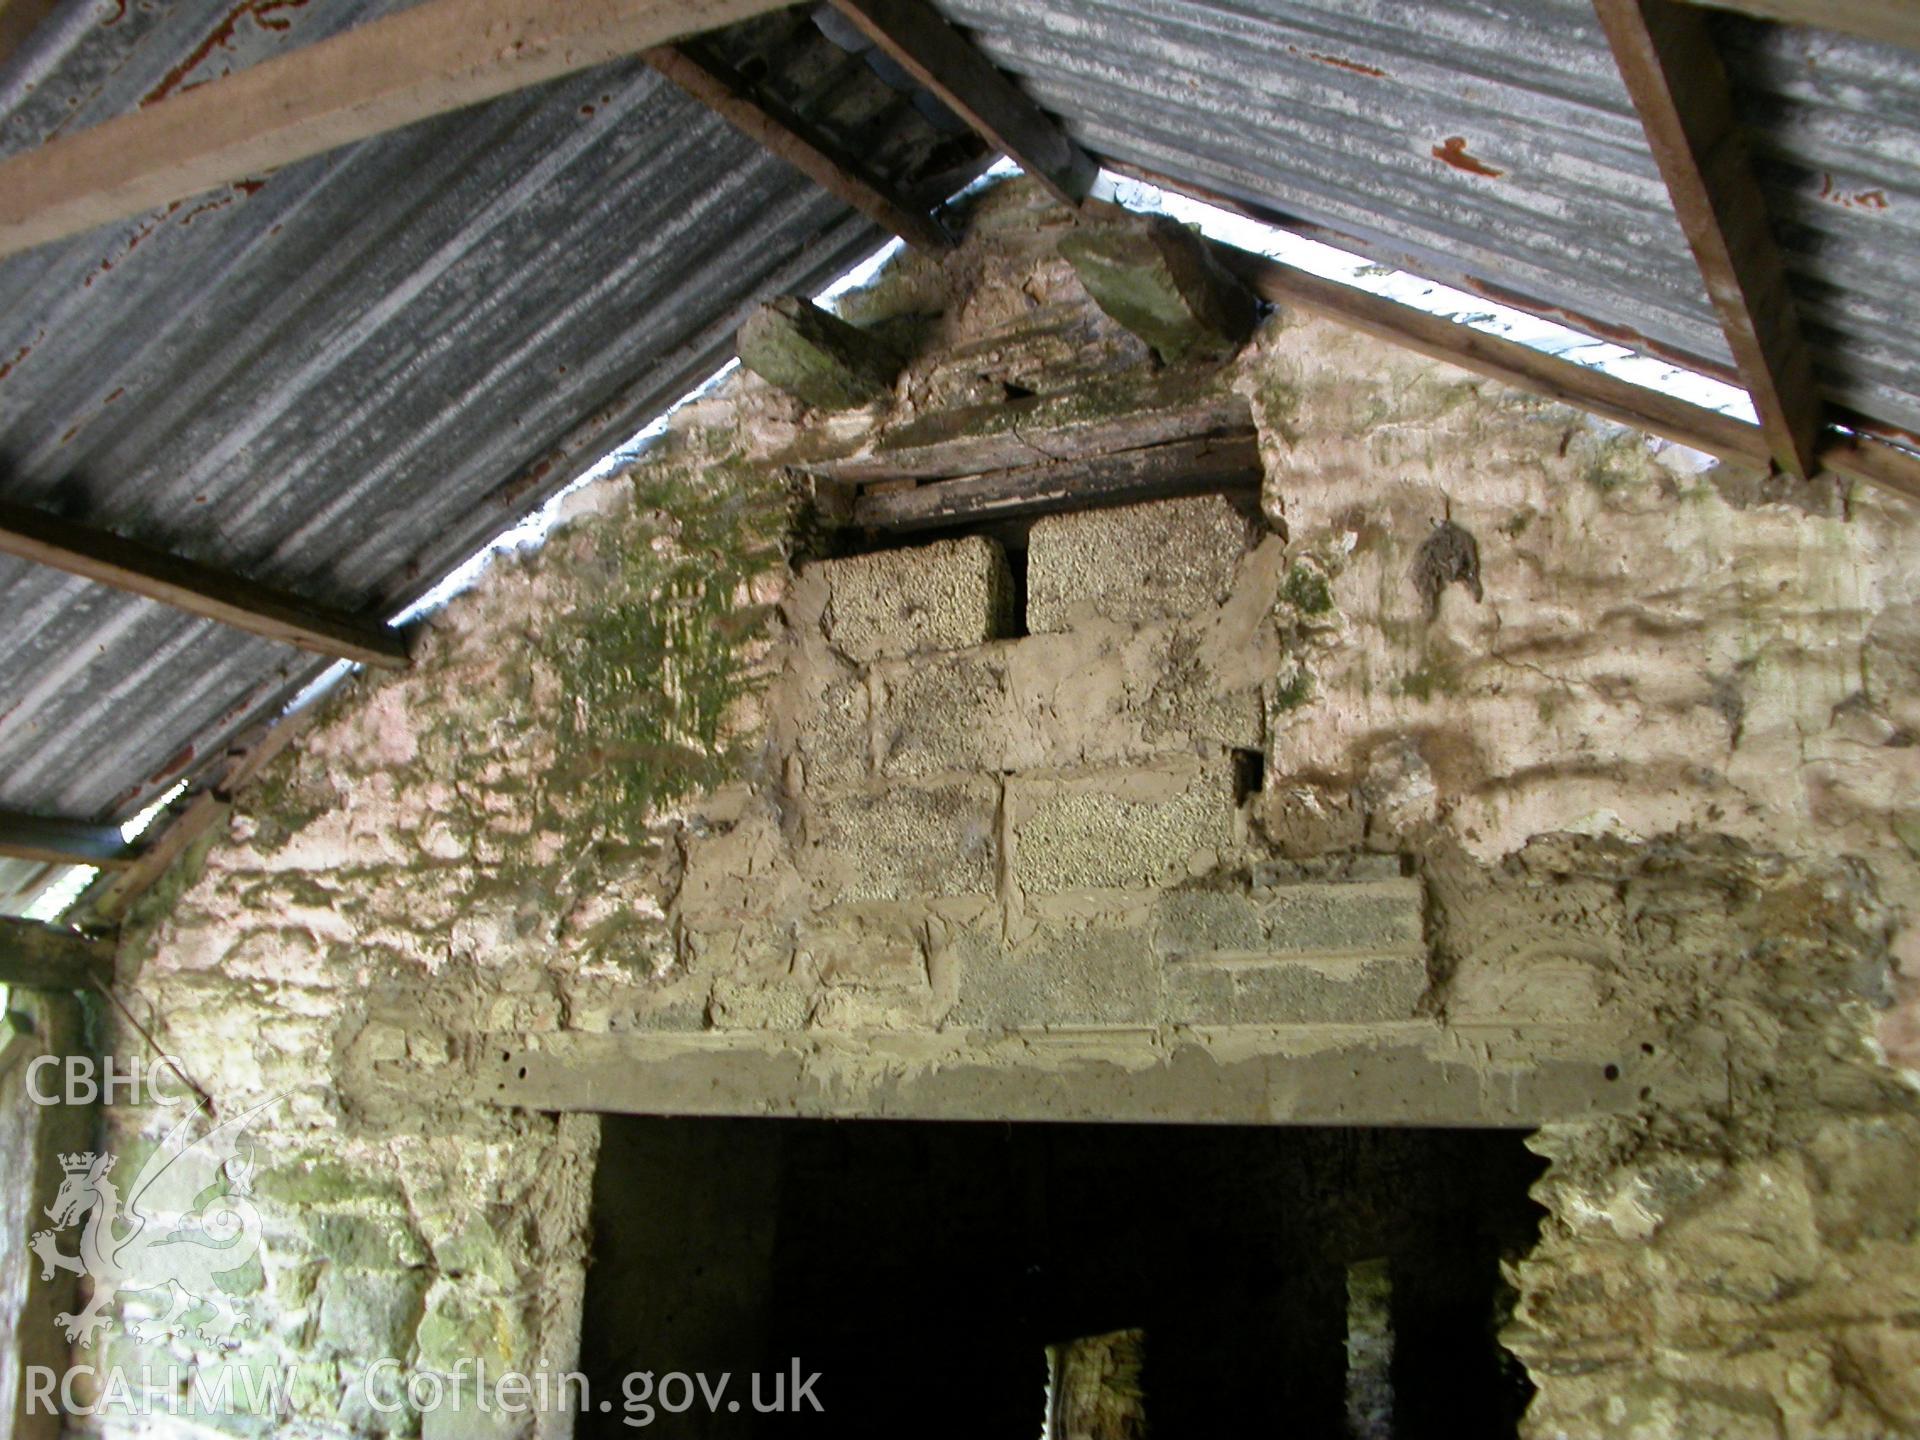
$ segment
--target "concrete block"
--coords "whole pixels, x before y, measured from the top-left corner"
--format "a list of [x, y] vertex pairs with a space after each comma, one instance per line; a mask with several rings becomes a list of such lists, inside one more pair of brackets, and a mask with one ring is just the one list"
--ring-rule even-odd
[[1007, 770], [1070, 769], [1082, 766], [1125, 763], [1150, 753], [1141, 733], [1145, 694], [1157, 670], [1157, 634], [1145, 632], [1089, 632], [1035, 635], [1000, 648], [1014, 727]]
[[1031, 633], [1057, 632], [1098, 619], [1136, 624], [1189, 615], [1225, 600], [1252, 535], [1250, 522], [1221, 496], [1201, 496], [1045, 517], [1035, 523], [1029, 535], [1027, 623]]
[[1177, 1024], [1357, 1024], [1410, 1020], [1427, 984], [1426, 963], [1419, 957], [1402, 955], [1333, 960], [1276, 959], [1216, 961], [1190, 960], [1171, 962], [1167, 968], [1167, 1018]]
[[1397, 855], [1356, 851], [1332, 854], [1317, 854], [1296, 859], [1278, 859], [1261, 862], [1252, 867], [1251, 882], [1255, 894], [1273, 892], [1302, 882], [1344, 882], [1389, 881], [1402, 879], [1402, 863]]
[[1252, 295], [1214, 260], [1204, 238], [1166, 216], [1143, 216], [1117, 222], [1082, 225], [1061, 240], [1059, 249], [1073, 266], [1085, 289], [1108, 316], [1151, 346], [1167, 362], [1228, 358], [1251, 336], [1259, 311]]
[[1003, 667], [1009, 740], [1003, 756], [1005, 770], [1069, 769], [1130, 763], [1193, 750], [1196, 743], [1254, 749], [1262, 743], [1263, 728], [1258, 686], [1235, 690], [1194, 661], [1196, 642], [1186, 627], [1160, 623], [1125, 631], [1102, 628], [1036, 635], [991, 649], [997, 663]]
[[1278, 888], [1261, 898], [1260, 908], [1265, 934], [1265, 948], [1269, 953], [1320, 955], [1337, 954], [1424, 953], [1423, 895], [1417, 879], [1395, 879], [1358, 883], [1301, 883]]
[[781, 296], [757, 307], [737, 333], [737, 352], [745, 368], [818, 409], [845, 410], [889, 397], [901, 366], [901, 357], [878, 338], [851, 325], [800, 296]]
[[1013, 829], [1012, 874], [1025, 893], [1042, 894], [1081, 889], [1145, 889], [1211, 872], [1240, 841], [1231, 770], [1225, 758], [1177, 757], [1151, 765], [1058, 779], [1009, 781], [1009, 803]]
[[998, 659], [974, 650], [902, 661], [878, 662], [873, 670], [878, 702], [879, 773], [886, 779], [923, 779], [949, 772], [998, 772], [1005, 767], [1011, 743], [1021, 725], [1005, 688], [1005, 667]]
[[813, 805], [807, 824], [810, 845], [805, 863], [826, 902], [894, 900], [922, 897], [993, 894], [996, 887], [998, 786], [990, 781], [970, 780], [920, 788], [900, 786], [882, 792], [843, 794]]
[[830, 589], [823, 622], [828, 641], [849, 658], [861, 661], [977, 646], [1004, 633], [1012, 595], [1011, 576], [1002, 546], [981, 536], [821, 562]]
[[1237, 684], [1220, 675], [1204, 659], [1202, 640], [1191, 626], [1165, 626], [1154, 652], [1155, 665], [1150, 686], [1139, 705], [1144, 738], [1165, 748], [1174, 748], [1169, 742], [1209, 743], [1232, 748], [1261, 750], [1266, 736], [1265, 701], [1259, 681], [1251, 676]]
[[682, 933], [682, 955], [689, 973], [696, 976], [778, 976], [790, 972], [796, 943], [793, 924], [776, 920], [732, 920], [717, 924], [688, 924]]
[[1425, 956], [1422, 893], [1418, 880], [1398, 878], [1353, 882], [1293, 882], [1276, 886], [1255, 886], [1250, 893], [1237, 890], [1174, 890], [1156, 900], [1152, 927], [1156, 949], [1169, 958], [1216, 955], [1255, 958], [1269, 956], [1344, 957], [1374, 955]]
[[713, 1029], [799, 1031], [805, 1029], [814, 1003], [811, 987], [790, 981], [752, 982], [723, 977], [715, 981], [709, 1011], [710, 1022]]
[[1044, 929], [1010, 951], [992, 935], [972, 933], [961, 943], [959, 999], [947, 1023], [978, 1030], [1017, 1030], [1067, 1026], [1151, 1025], [1159, 1021], [1161, 1010], [1161, 965], [1141, 930], [1101, 927]]
[[869, 763], [869, 698], [866, 684], [858, 677], [829, 678], [802, 697], [794, 745], [802, 763], [805, 785], [809, 788], [845, 788], [867, 779]]
[[1157, 953], [1170, 958], [1225, 952], [1257, 952], [1265, 945], [1265, 929], [1258, 906], [1248, 895], [1232, 891], [1202, 890], [1176, 890], [1165, 893], [1155, 904], [1152, 927], [1153, 943]]

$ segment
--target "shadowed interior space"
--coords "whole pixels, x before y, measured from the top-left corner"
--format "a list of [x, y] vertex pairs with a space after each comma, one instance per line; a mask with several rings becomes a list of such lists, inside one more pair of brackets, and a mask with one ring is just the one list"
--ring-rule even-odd
[[[594, 1399], [581, 1435], [633, 1434], [622, 1388], [628, 1374], [732, 1374], [717, 1414], [698, 1395], [685, 1413], [653, 1415], [655, 1433], [689, 1436], [796, 1435], [1039, 1436], [1049, 1412], [1049, 1373], [1078, 1340], [1138, 1331], [1137, 1407], [1154, 1436], [1415, 1437], [1512, 1435], [1532, 1388], [1496, 1337], [1511, 1302], [1500, 1268], [1535, 1244], [1541, 1212], [1526, 1193], [1543, 1168], [1518, 1132], [1417, 1130], [685, 1119], [607, 1116], [596, 1180], [581, 1366]], [[771, 1402], [776, 1371], [792, 1386], [796, 1362], [822, 1412], [755, 1415], [748, 1374], [762, 1375], [761, 1402]], [[1052, 1435], [1087, 1434], [1055, 1413]]]

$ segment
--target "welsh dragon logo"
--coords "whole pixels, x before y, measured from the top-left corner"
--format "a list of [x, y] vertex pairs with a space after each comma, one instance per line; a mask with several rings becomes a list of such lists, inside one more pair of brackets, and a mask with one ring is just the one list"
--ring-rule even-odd
[[[164, 1291], [167, 1308], [159, 1318], [127, 1326], [142, 1342], [183, 1331], [190, 1313], [212, 1308], [192, 1329], [204, 1343], [236, 1345], [234, 1331], [252, 1318], [220, 1285], [219, 1277], [249, 1264], [261, 1245], [261, 1220], [251, 1198], [252, 1158], [239, 1152], [249, 1127], [277, 1098], [222, 1123], [197, 1139], [188, 1132], [202, 1112], [196, 1109], [177, 1124], [133, 1179], [125, 1200], [112, 1176], [117, 1156], [91, 1151], [60, 1155], [64, 1179], [46, 1215], [53, 1225], [34, 1234], [29, 1246], [41, 1261], [43, 1280], [69, 1270], [92, 1282], [90, 1294], [78, 1313], [60, 1313], [54, 1320], [71, 1343], [89, 1344], [110, 1318], [117, 1297], [132, 1292]], [[58, 1234], [79, 1225], [78, 1250], [70, 1255], [58, 1249]]]

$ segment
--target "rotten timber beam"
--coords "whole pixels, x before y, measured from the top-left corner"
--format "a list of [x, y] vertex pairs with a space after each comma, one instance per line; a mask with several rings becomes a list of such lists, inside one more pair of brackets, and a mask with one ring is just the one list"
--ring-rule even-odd
[[105, 869], [123, 867], [131, 863], [134, 853], [124, 840], [121, 829], [116, 826], [0, 811], [0, 856], [49, 864], [86, 865]]
[[1251, 405], [1244, 395], [1221, 392], [1185, 374], [1171, 374], [1128, 391], [1126, 406], [1107, 413], [1104, 407], [1087, 408], [1085, 393], [1077, 390], [958, 408], [922, 417], [885, 435], [878, 448], [851, 455], [809, 456], [805, 439], [777, 460], [845, 484], [977, 476], [1035, 466], [1062, 459], [1082, 460], [1169, 443], [1249, 431], [1253, 426]]
[[294, 161], [778, 8], [779, 0], [426, 0], [419, 4], [273, 58], [67, 137], [63, 136], [0, 163], [0, 255], [10, 254], [271, 171]]
[[76, 990], [112, 980], [113, 946], [67, 929], [14, 917], [0, 917], [0, 985], [52, 990]]
[[285, 592], [23, 506], [0, 503], [0, 551], [309, 651], [380, 668], [403, 669], [408, 665], [407, 643], [401, 632], [317, 607]]
[[1087, 196], [1099, 167], [1057, 123], [977, 49], [975, 45], [924, 0], [832, 0], [835, 8], [975, 130], [990, 146], [1011, 158], [1063, 203], [1076, 208]]
[[1761, 19], [1828, 29], [1899, 46], [1920, 49], [1920, 7], [1911, 0], [1688, 0], [1692, 4], [1730, 11]]
[[940, 253], [952, 248], [952, 239], [933, 216], [835, 150], [798, 117], [779, 112], [770, 103], [757, 99], [739, 79], [677, 45], [647, 49], [645, 59], [661, 74], [748, 136], [891, 234], [924, 251]]
[[1173, 442], [1094, 457], [1054, 462], [991, 474], [932, 481], [899, 489], [877, 490], [857, 497], [851, 520], [858, 527], [894, 531], [911, 531], [1114, 504], [1231, 489], [1257, 489], [1263, 474], [1256, 432], [1250, 427], [1241, 432]]
[[1824, 423], [1821, 394], [1788, 284], [1785, 264], [1769, 227], [1764, 199], [1739, 133], [1727, 77], [1704, 13], [1674, 0], [1594, 0], [1597, 11], [1721, 323], [1743, 383], [1752, 398], [1774, 464], [1800, 479], [1813, 474]]

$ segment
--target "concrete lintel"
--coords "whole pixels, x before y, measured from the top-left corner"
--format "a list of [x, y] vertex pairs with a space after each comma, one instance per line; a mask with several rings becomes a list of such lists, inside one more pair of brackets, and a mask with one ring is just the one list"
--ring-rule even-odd
[[1287, 1124], [1525, 1128], [1628, 1110], [1649, 1090], [1666, 1106], [1686, 1102], [1688, 1085], [1674, 1070], [1641, 1056], [1545, 1037], [1538, 1056], [1492, 1060], [1524, 1051], [1524, 1038], [1511, 1031], [1497, 1051], [1471, 1044], [1431, 1021], [1386, 1024], [989, 1034], [871, 1035], [763, 1032], [496, 1035], [484, 1044], [478, 1092], [495, 1104], [545, 1111], [829, 1118]]

